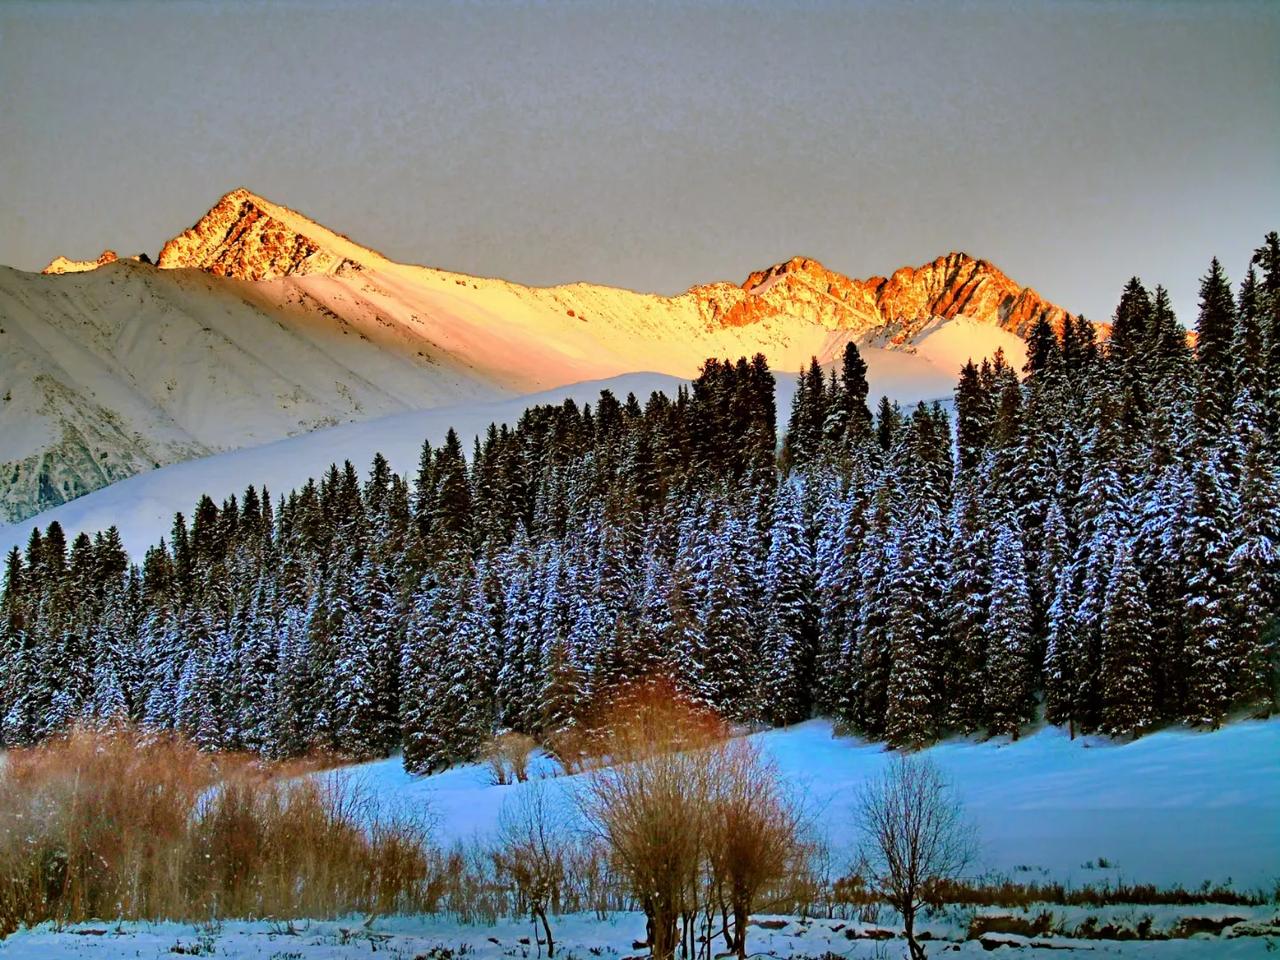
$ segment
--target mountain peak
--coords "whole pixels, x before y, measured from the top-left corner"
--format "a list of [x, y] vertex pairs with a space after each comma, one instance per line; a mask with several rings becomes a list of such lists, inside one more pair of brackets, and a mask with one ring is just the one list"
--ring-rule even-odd
[[116, 261], [118, 257], [115, 251], [107, 249], [95, 260], [73, 260], [63, 256], [58, 256], [52, 259], [41, 272], [45, 274], [61, 274], [87, 272]]
[[780, 262], [764, 270], [753, 272], [742, 285], [744, 290], [751, 292], [758, 291], [761, 286], [768, 284], [788, 275], [801, 275], [823, 280], [836, 275], [817, 260], [806, 256], [794, 256], [788, 260]]
[[856, 279], [832, 270], [812, 257], [796, 256], [750, 274], [741, 286], [744, 295], [724, 304], [719, 297], [712, 307], [713, 318], [725, 326], [744, 326], [776, 318], [803, 315], [828, 328], [869, 330], [885, 327], [893, 339], [909, 340], [933, 318], [952, 319], [964, 315], [1026, 337], [1036, 319], [1043, 314], [1059, 329], [1066, 312], [1041, 298], [1033, 289], [1019, 285], [991, 263], [962, 252], [950, 252], [918, 267], [904, 266], [890, 275]]
[[1013, 332], [1025, 337], [1038, 317], [1043, 314], [1059, 330], [1067, 312], [1044, 299], [1033, 289], [1020, 285], [989, 261], [961, 252], [951, 252], [921, 266], [900, 268], [888, 278], [872, 278], [866, 282], [874, 285], [877, 299], [886, 318], [907, 324], [925, 317], [953, 318], [959, 316], [984, 317]]
[[196, 224], [164, 245], [157, 262], [160, 269], [197, 269], [220, 276], [245, 280], [269, 280], [286, 276], [335, 272], [344, 265], [358, 268], [384, 259], [376, 252], [360, 246], [289, 208], [279, 206], [241, 186], [225, 194]]

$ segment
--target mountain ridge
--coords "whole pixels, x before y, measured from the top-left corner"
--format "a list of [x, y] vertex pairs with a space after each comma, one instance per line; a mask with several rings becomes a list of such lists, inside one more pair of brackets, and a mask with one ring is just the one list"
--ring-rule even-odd
[[[1016, 283], [991, 262], [957, 250], [920, 265], [900, 267], [887, 277], [876, 274], [861, 280], [831, 269], [815, 258], [798, 255], [749, 274], [740, 285], [724, 280], [694, 285], [680, 295], [696, 297], [711, 323], [741, 327], [789, 313], [794, 303], [812, 300], [819, 321], [833, 330], [898, 323], [902, 340], [908, 339], [933, 317], [976, 316], [1024, 336], [1042, 313], [1059, 330], [1067, 311], [1041, 297], [1033, 288]], [[276, 204], [242, 186], [223, 195], [193, 226], [165, 242], [155, 262], [159, 269], [194, 269], [226, 278], [256, 282], [316, 274], [335, 274], [345, 270], [435, 270], [426, 266], [398, 263], [288, 207]], [[94, 261], [72, 261], [60, 256], [44, 272], [59, 264], [74, 264], [77, 271], [94, 269]], [[578, 286], [578, 282], [527, 289], [558, 290]], [[437, 271], [474, 280], [497, 281], [493, 278]], [[605, 285], [583, 283], [596, 289]]]
[[278, 440], [332, 425], [452, 404], [492, 401], [642, 370], [690, 378], [707, 357], [765, 354], [775, 371], [795, 371], [815, 356], [829, 364], [850, 340], [860, 344], [901, 399], [948, 394], [959, 365], [1001, 349], [1018, 365], [1026, 351], [1022, 337], [1039, 315], [1058, 325], [1067, 313], [983, 260], [957, 253], [866, 280], [851, 279], [808, 257], [795, 257], [748, 275], [744, 282], [715, 281], [669, 296], [579, 282], [543, 288], [401, 263], [242, 187], [225, 195], [189, 228], [167, 240], [154, 264], [146, 257], [53, 262], [50, 276], [0, 268], [0, 380], [7, 386], [0, 407], [0, 518], [18, 519], [156, 466]]

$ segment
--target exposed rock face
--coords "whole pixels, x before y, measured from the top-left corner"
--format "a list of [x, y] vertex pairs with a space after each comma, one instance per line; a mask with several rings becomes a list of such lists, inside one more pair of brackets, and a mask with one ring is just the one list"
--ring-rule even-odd
[[115, 262], [118, 258], [117, 254], [109, 249], [104, 251], [97, 260], [72, 260], [64, 256], [55, 257], [42, 271], [43, 274], [62, 274], [92, 271], [109, 263]]
[[[742, 285], [716, 283], [695, 287], [688, 292], [707, 329], [745, 327], [770, 321], [788, 320], [814, 323], [829, 330], [882, 333], [888, 342], [907, 342], [931, 319], [964, 316], [1025, 336], [1041, 313], [1059, 330], [1066, 312], [1013, 281], [989, 262], [953, 252], [919, 267], [903, 267], [890, 276], [855, 279], [831, 270], [812, 258], [796, 257], [750, 275]], [[381, 255], [361, 247], [296, 212], [274, 204], [242, 188], [227, 194], [193, 227], [166, 243], [157, 261], [160, 268], [192, 268], [220, 276], [255, 281], [384, 265]]]
[[782, 315], [802, 317], [832, 329], [883, 330], [891, 341], [907, 341], [932, 319], [967, 316], [1025, 337], [1038, 317], [1044, 314], [1059, 331], [1067, 312], [1042, 298], [1033, 289], [1018, 285], [992, 264], [963, 253], [951, 253], [919, 267], [903, 267], [887, 278], [853, 279], [828, 269], [814, 259], [797, 257], [750, 275], [741, 287], [741, 297], [716, 288], [696, 288], [717, 321], [730, 326], [748, 325]]
[[873, 278], [867, 282], [876, 284], [876, 295], [882, 314], [891, 321], [910, 327], [929, 317], [952, 318], [963, 315], [987, 320], [1025, 337], [1040, 315], [1045, 313], [1055, 329], [1060, 329], [1066, 313], [1063, 309], [1046, 301], [1030, 287], [1022, 287], [989, 262], [973, 258], [963, 253], [951, 253], [919, 268], [901, 268], [887, 280]]
[[301, 218], [241, 188], [227, 194], [192, 227], [166, 243], [160, 252], [157, 264], [162, 269], [195, 268], [218, 276], [257, 281], [298, 274], [330, 273], [343, 264], [343, 258], [325, 247], [320, 240], [304, 234], [288, 221]]

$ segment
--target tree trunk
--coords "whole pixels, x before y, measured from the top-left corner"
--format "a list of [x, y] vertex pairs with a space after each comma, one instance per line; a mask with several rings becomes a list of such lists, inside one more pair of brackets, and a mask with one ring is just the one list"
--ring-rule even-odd
[[655, 908], [654, 913], [651, 917], [651, 957], [655, 960], [673, 960], [676, 948], [678, 944], [677, 935], [678, 918], [674, 911]]
[[538, 909], [535, 914], [541, 922], [545, 933], [547, 948], [547, 954], [548, 958], [554, 957], [554, 943], [552, 934], [547, 915], [545, 909]]
[[734, 904], [734, 917], [736, 948], [738, 960], [745, 960], [746, 956], [747, 924], [749, 916], [746, 904]]
[[927, 960], [925, 951], [922, 945], [917, 942], [914, 931], [915, 908], [909, 908], [903, 913], [904, 933], [908, 943], [909, 952], [912, 960]]

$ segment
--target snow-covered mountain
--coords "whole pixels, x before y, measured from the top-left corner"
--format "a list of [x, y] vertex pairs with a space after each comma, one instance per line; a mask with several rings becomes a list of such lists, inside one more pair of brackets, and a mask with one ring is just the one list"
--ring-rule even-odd
[[154, 265], [146, 257], [76, 261], [58, 257], [41, 276], [0, 267], [0, 518], [18, 519], [154, 467], [305, 433], [336, 424], [467, 402], [484, 402], [640, 370], [690, 377], [706, 357], [765, 353], [775, 370], [796, 370], [813, 355], [830, 361], [850, 339], [871, 348], [870, 370], [903, 398], [949, 394], [958, 365], [1002, 349], [1018, 364], [1024, 352], [1020, 337], [1041, 314], [1058, 324], [1065, 313], [987, 263], [957, 252], [885, 277], [855, 280], [801, 257], [750, 275], [744, 283], [717, 282], [666, 297], [582, 283], [540, 288], [397, 263], [284, 207], [241, 189], [227, 194], [193, 227], [165, 244]]
[[509, 399], [444, 406], [383, 416], [355, 423], [346, 423], [265, 444], [180, 462], [142, 473], [44, 511], [28, 519], [0, 526], [0, 556], [15, 546], [25, 546], [32, 529], [58, 521], [71, 538], [117, 526], [128, 553], [137, 558], [170, 532], [175, 512], [181, 511], [189, 516], [200, 494], [208, 494], [220, 503], [232, 494], [241, 495], [247, 485], [266, 486], [272, 494], [281, 494], [321, 476], [331, 463], [349, 460], [364, 474], [376, 453], [382, 453], [397, 473], [410, 474], [416, 467], [424, 439], [439, 447], [450, 428], [456, 430], [468, 452], [475, 436], [482, 436], [490, 423], [514, 425], [526, 409], [539, 404], [596, 403], [601, 390], [610, 389], [620, 400], [631, 392], [643, 400], [654, 390], [672, 394], [682, 381], [665, 375], [636, 373], [600, 381], [591, 381]]

